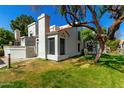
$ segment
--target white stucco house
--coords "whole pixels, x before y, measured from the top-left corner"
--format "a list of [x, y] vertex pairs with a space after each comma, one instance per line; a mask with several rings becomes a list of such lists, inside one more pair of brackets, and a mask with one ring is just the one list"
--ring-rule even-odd
[[[20, 37], [20, 31], [18, 30], [15, 31], [15, 39], [19, 41], [20, 42], [20, 46], [16, 46], [6, 47], [4, 48], [5, 52], [5, 56], [7, 56], [7, 54], [11, 52], [11, 56], [14, 57], [26, 58], [27, 57], [34, 57], [34, 56], [39, 58], [55, 60], [57, 61], [66, 59], [74, 56], [82, 54], [81, 53], [81, 49], [83, 49], [83, 45], [80, 39], [80, 34], [79, 36], [80, 30], [82, 28], [78, 27], [72, 27], [68, 25], [58, 26], [55, 25], [51, 26], [49, 25], [50, 21], [50, 17], [46, 14], [42, 14], [37, 18], [37, 22], [35, 22], [31, 24], [28, 25], [28, 36], [26, 36]], [[21, 53], [20, 51], [21, 49]], [[14, 54], [13, 52], [14, 50]], [[25, 56], [22, 56], [23, 55]]]

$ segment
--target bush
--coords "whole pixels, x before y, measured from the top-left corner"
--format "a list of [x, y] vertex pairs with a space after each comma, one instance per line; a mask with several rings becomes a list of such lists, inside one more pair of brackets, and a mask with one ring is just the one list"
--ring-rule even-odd
[[110, 47], [111, 52], [112, 51], [116, 51], [117, 47], [118, 48], [120, 40], [108, 40], [106, 43], [107, 47]]
[[88, 49], [85, 48], [84, 50], [84, 54], [87, 55], [88, 55]]
[[4, 56], [4, 50], [2, 49], [0, 49], [0, 56]]

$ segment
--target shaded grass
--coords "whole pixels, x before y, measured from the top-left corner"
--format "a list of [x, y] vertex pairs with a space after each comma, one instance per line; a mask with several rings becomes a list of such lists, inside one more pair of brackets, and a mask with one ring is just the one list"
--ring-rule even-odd
[[[111, 55], [103, 54], [100, 59], [98, 63], [98, 64], [105, 65], [116, 70], [121, 71], [119, 72], [124, 72], [124, 55]], [[91, 60], [95, 59], [95, 56], [89, 55], [81, 57], [80, 58], [79, 60]]]

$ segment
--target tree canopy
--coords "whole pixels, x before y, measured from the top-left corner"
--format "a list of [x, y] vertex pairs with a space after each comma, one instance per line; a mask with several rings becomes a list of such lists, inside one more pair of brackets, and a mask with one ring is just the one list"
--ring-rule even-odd
[[2, 28], [0, 28], [0, 45], [10, 44], [9, 43], [9, 42], [14, 40], [14, 34], [8, 30], [6, 30]]
[[80, 35], [81, 39], [85, 41], [92, 40], [96, 41], [96, 34], [89, 29], [83, 29], [80, 31]]
[[25, 15], [22, 15], [18, 16], [15, 20], [11, 20], [10, 27], [11, 25], [12, 30], [16, 30], [17, 29], [21, 31], [20, 34], [22, 36], [27, 36], [28, 35], [28, 31], [27, 26], [33, 22], [35, 21], [33, 17], [31, 16]]

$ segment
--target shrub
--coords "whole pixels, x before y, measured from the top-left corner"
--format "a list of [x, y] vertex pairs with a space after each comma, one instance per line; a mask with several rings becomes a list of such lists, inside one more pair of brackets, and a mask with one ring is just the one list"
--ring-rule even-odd
[[106, 43], [107, 47], [110, 47], [111, 52], [112, 51], [116, 51], [117, 47], [118, 49], [119, 43], [121, 41], [117, 40], [108, 40]]
[[87, 55], [88, 55], [88, 49], [85, 48], [84, 50], [84, 54]]

